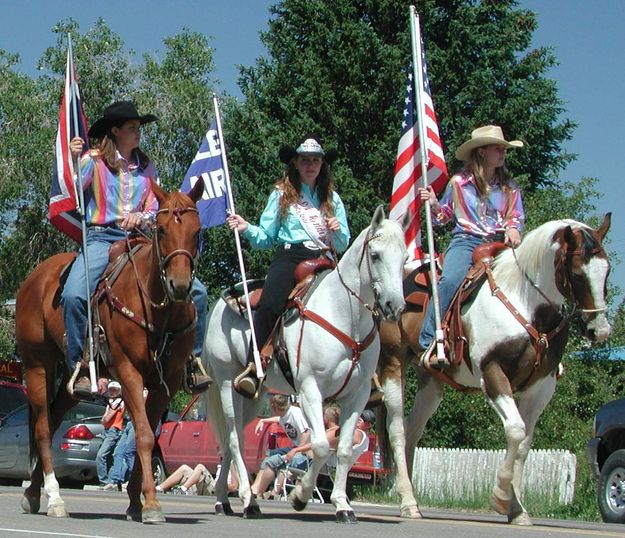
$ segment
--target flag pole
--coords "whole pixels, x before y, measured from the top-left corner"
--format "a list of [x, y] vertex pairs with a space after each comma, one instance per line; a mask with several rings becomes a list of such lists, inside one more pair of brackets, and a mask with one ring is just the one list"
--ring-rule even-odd
[[[253, 350], [257, 378], [262, 379], [265, 375], [260, 356], [259, 349], [254, 328], [252, 311], [249, 298], [249, 293], [243, 256], [239, 231], [235, 228], [234, 233], [240, 272], [242, 277], [243, 290], [246, 301], [246, 308], [251, 334], [251, 343]], [[224, 168], [224, 174], [227, 188], [228, 204], [229, 209], [232, 213], [236, 213], [233, 198], [225, 147], [222, 130], [218, 99], [215, 93], [213, 93], [213, 102], [215, 113], [220, 146], [222, 153], [222, 160]]]
[[[85, 216], [86, 216], [84, 196], [81, 168], [81, 156], [79, 156], [76, 163], [76, 177], [78, 206], [77, 209], [81, 217], [82, 245], [82, 249], [85, 272], [85, 277], [87, 309], [87, 336], [88, 358], [89, 374], [92, 394], [97, 392], [97, 383], [95, 367], [95, 363], [93, 355], [93, 333], [92, 320], [91, 299], [89, 285], [89, 268], [87, 248], [87, 230]], [[75, 97], [77, 92], [76, 83], [74, 76], [74, 70], [72, 46], [71, 34], [68, 32], [68, 63], [70, 86], [70, 93], [72, 105], [73, 125], [74, 136], [78, 136], [79, 132], [77, 103]], [[73, 157], [70, 149], [70, 162], [73, 162]]]
[[[410, 6], [410, 22], [413, 63], [413, 73], [415, 85], [415, 93], [417, 109], [417, 121], [420, 144], [421, 170], [423, 186], [428, 187], [427, 171], [428, 161], [424, 120], [425, 116], [425, 110], [420, 91], [423, 87], [422, 46], [419, 17], [414, 6]], [[425, 202], [425, 215], [429, 260], [430, 278], [435, 319], [435, 329], [436, 355], [439, 360], [445, 360], [444, 341], [441, 318], [440, 305], [437, 282], [436, 263], [434, 256], [434, 239], [431, 206], [428, 198]]]

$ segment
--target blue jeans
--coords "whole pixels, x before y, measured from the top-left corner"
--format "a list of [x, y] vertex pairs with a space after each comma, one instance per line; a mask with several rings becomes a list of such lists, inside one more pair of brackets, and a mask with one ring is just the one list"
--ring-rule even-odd
[[201, 354], [202, 350], [206, 327], [207, 318], [208, 300], [207, 291], [204, 285], [196, 277], [193, 281], [190, 293], [197, 312], [197, 322], [195, 340], [193, 349], [193, 353], [196, 357]]
[[[455, 294], [472, 264], [472, 254], [475, 247], [485, 242], [486, 238], [469, 234], [459, 233], [454, 235], [445, 253], [441, 278], [438, 283], [438, 289], [441, 318], [443, 318]], [[435, 326], [434, 301], [429, 300], [419, 338], [419, 345], [425, 350], [435, 338]]]
[[96, 457], [96, 466], [99, 482], [104, 484], [109, 482], [108, 469], [108, 459], [112, 456], [118, 441], [121, 437], [122, 431], [112, 427], [105, 430], [102, 442]]
[[[62, 292], [63, 315], [67, 339], [67, 360], [71, 373], [82, 358], [87, 327], [87, 307], [86, 280], [83, 255], [81, 251], [72, 266]], [[87, 251], [89, 266], [89, 297], [92, 296], [99, 280], [108, 265], [109, 251], [112, 244], [126, 237], [126, 232], [120, 229], [112, 227], [101, 230], [88, 229], [87, 236]], [[197, 310], [197, 321], [196, 334], [193, 352], [197, 355], [201, 353], [206, 325], [208, 297], [206, 287], [195, 277], [190, 293]]]
[[113, 454], [113, 465], [109, 474], [109, 483], [121, 484], [125, 482], [134, 465], [136, 453], [136, 444], [134, 427], [133, 422], [129, 420], [121, 435]]
[[[261, 469], [268, 467], [276, 473], [279, 470], [287, 467], [287, 462], [284, 454], [278, 454], [271, 455], [265, 458], [262, 462], [260, 466]], [[288, 465], [297, 469], [306, 470], [308, 467], [309, 459], [304, 453], [296, 453]]]

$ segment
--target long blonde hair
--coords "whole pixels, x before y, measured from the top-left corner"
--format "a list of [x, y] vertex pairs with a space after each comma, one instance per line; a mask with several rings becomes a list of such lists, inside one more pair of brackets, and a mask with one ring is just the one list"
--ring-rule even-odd
[[[479, 152], [479, 147], [472, 150], [465, 165], [465, 170], [472, 175], [475, 181], [476, 189], [480, 198], [486, 198], [490, 192], [490, 186], [484, 175], [484, 158]], [[510, 189], [510, 183], [513, 178], [505, 165], [498, 167], [495, 171], [495, 175], [499, 182], [501, 188], [506, 194]]]

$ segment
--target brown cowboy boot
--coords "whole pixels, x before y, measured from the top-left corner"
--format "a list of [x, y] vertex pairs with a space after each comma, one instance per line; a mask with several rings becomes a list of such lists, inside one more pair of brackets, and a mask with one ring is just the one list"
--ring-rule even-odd
[[183, 385], [186, 393], [193, 394], [198, 394], [208, 389], [213, 380], [207, 373], [202, 365], [199, 357], [192, 355], [187, 360]]
[[92, 399], [93, 395], [91, 389], [91, 384], [89, 376], [89, 371], [87, 367], [80, 363], [78, 363], [67, 385], [68, 392], [76, 399]]

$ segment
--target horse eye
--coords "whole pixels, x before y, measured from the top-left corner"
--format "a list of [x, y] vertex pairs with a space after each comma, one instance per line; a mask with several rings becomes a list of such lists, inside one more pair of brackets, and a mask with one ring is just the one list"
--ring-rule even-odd
[[158, 226], [157, 229], [158, 235], [162, 236], [166, 235], [165, 227], [163, 226]]
[[376, 261], [380, 260], [381, 257], [379, 253], [377, 252], [372, 252], [370, 255], [372, 261], [376, 262]]

